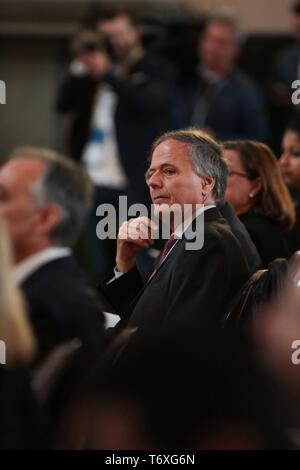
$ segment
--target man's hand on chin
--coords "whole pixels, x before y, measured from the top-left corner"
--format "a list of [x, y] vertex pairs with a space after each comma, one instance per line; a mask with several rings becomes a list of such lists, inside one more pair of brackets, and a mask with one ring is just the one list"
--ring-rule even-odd
[[139, 218], [131, 219], [123, 223], [119, 230], [117, 242], [117, 247], [116, 266], [118, 271], [122, 273], [126, 273], [135, 266], [135, 258], [137, 253], [153, 245], [153, 233], [157, 228], [156, 224], [146, 217], [137, 217]]

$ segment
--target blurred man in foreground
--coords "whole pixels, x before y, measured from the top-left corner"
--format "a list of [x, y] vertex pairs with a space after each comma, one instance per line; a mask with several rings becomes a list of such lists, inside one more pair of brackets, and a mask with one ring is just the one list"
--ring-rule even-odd
[[6, 220], [14, 251], [14, 277], [24, 292], [29, 311], [29, 317], [38, 342], [39, 352], [39, 360], [49, 353], [56, 344], [79, 337], [83, 346], [98, 345], [103, 341], [103, 315], [95, 299], [86, 289], [83, 278], [72, 257], [71, 249], [78, 237], [88, 213], [92, 191], [92, 185], [86, 173], [73, 162], [49, 150], [34, 148], [20, 148], [15, 151], [0, 170], [0, 215]]

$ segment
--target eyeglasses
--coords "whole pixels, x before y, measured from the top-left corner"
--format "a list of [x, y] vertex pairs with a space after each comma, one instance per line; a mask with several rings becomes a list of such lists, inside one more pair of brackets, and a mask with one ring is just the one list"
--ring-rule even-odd
[[250, 179], [250, 177], [245, 173], [234, 171], [229, 171], [228, 176], [230, 177], [235, 175], [238, 176], [248, 179]]

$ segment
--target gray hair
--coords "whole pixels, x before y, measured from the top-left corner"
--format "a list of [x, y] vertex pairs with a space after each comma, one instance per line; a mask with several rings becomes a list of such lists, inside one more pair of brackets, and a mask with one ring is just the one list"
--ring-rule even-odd
[[8, 158], [9, 160], [17, 158], [37, 159], [46, 163], [46, 168], [42, 175], [31, 187], [34, 198], [34, 203], [39, 206], [43, 206], [51, 203], [58, 206], [61, 213], [61, 217], [60, 221], [51, 234], [51, 238], [57, 245], [72, 246], [76, 243], [84, 223], [89, 213], [91, 206], [93, 190], [93, 185], [86, 171], [78, 164], [68, 158], [48, 149], [33, 147], [21, 147], [14, 150]]
[[195, 173], [199, 176], [214, 178], [215, 183], [213, 193], [216, 202], [221, 203], [223, 202], [227, 183], [228, 169], [226, 162], [223, 155], [223, 146], [205, 133], [195, 128], [187, 128], [189, 129], [184, 129], [167, 132], [154, 141], [152, 146], [151, 157], [156, 147], [167, 140], [173, 140], [185, 143], [188, 145]]

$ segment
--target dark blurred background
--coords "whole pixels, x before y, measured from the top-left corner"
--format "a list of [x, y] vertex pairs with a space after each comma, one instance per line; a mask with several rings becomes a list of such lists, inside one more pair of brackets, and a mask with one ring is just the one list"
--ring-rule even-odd
[[263, 88], [268, 104], [272, 127], [271, 143], [279, 141], [277, 119], [268, 100], [268, 86], [272, 67], [278, 51], [293, 41], [289, 9], [292, 0], [273, 1], [269, 0], [210, 0], [205, 1], [193, 0], [146, 0], [117, 2], [113, 1], [65, 0], [0, 0], [0, 79], [6, 82], [6, 105], [0, 105], [0, 125], [1, 131], [0, 152], [2, 156], [8, 152], [16, 145], [29, 143], [33, 145], [49, 146], [61, 151], [65, 151], [65, 134], [68, 118], [58, 117], [54, 110], [54, 102], [58, 86], [67, 69], [70, 60], [69, 41], [80, 25], [92, 23], [103, 5], [120, 4], [133, 9], [140, 19], [146, 48], [164, 55], [173, 61], [181, 69], [188, 70], [195, 62], [195, 41], [206, 15], [212, 13], [228, 13], [234, 15], [237, 19], [244, 38], [243, 49], [239, 62], [240, 66]]

